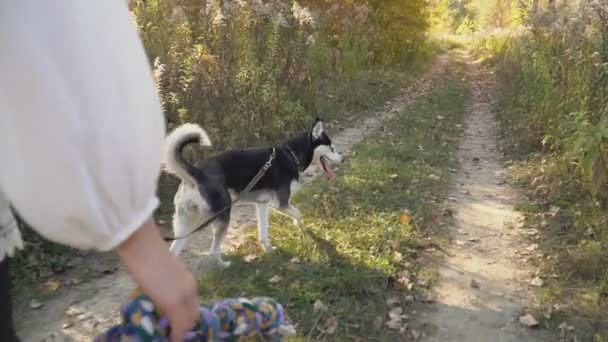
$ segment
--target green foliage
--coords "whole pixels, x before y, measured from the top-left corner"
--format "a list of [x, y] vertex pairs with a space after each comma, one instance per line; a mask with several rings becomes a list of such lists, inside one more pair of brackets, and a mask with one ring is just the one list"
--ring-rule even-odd
[[380, 1], [365, 0], [332, 2], [308, 0], [299, 1], [244, 1], [152, 0], [148, 1], [132, 1], [130, 7], [135, 17], [150, 59], [154, 63], [156, 79], [169, 124], [175, 125], [187, 121], [197, 122], [210, 131], [215, 145], [220, 148], [238, 146], [277, 139], [305, 127], [313, 116], [320, 115], [327, 119], [336, 118], [338, 108], [330, 108], [330, 113], [320, 112], [321, 108], [327, 110], [325, 93], [334, 81], [347, 82], [357, 78], [366, 71], [397, 64], [412, 63], [420, 53], [425, 51], [427, 22], [426, 3], [422, 0], [408, 1], [402, 0]]
[[474, 32], [476, 29], [476, 18], [478, 14], [476, 7], [472, 5], [473, 0], [434, 0], [432, 3], [432, 26], [434, 31], [449, 33], [456, 33], [461, 34]]
[[[607, 66], [603, 61], [608, 59], [602, 32], [599, 28], [603, 24], [589, 6], [582, 6], [569, 10], [564, 8], [565, 14], [569, 19], [563, 27], [554, 23], [547, 26], [538, 24], [516, 36], [487, 39], [481, 43], [485, 49], [493, 50], [498, 67], [498, 75], [503, 86], [501, 100], [503, 105], [512, 108], [512, 118], [525, 126], [526, 143], [563, 156], [573, 172], [578, 172], [584, 179], [590, 194], [601, 198], [606, 197], [606, 184], [607, 178], [606, 158], [608, 119], [606, 115], [606, 93], [608, 86]], [[556, 22], [561, 22], [562, 18], [555, 18]], [[574, 20], [571, 13], [576, 13]]]

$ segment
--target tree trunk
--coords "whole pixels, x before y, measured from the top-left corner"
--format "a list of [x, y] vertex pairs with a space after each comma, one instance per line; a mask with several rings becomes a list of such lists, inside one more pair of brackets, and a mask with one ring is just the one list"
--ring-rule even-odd
[[548, 7], [550, 11], [555, 11], [556, 7], [556, 0], [549, 0], [548, 3]]
[[535, 17], [538, 13], [539, 5], [538, 0], [532, 0], [532, 16]]

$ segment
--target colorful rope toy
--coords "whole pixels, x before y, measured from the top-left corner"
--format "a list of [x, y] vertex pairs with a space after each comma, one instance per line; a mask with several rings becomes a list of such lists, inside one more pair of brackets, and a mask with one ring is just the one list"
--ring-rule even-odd
[[[284, 336], [291, 336], [296, 334], [295, 328], [281, 305], [271, 298], [259, 297], [249, 300], [244, 298], [228, 299], [209, 305], [203, 305], [200, 309], [201, 319], [199, 324], [184, 337], [184, 341], [192, 342], [203, 341], [207, 342], [236, 341], [241, 337], [250, 337], [259, 334], [269, 337], [273, 337], [273, 341], [282, 341]], [[135, 292], [130, 302], [121, 309], [122, 323], [113, 327], [95, 339], [96, 342], [157, 341], [168, 341], [170, 330], [168, 318], [162, 316], [147, 297]]]

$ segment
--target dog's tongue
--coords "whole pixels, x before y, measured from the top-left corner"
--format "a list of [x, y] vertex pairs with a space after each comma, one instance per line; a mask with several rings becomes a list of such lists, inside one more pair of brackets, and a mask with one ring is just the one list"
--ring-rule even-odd
[[331, 167], [330, 163], [327, 158], [323, 157], [319, 159], [320, 160], [322, 167], [328, 178], [331, 179], [334, 175], [333, 171]]

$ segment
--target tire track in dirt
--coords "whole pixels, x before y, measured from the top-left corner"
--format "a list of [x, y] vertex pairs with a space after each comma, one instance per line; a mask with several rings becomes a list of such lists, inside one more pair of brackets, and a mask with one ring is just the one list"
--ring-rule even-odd
[[416, 319], [426, 335], [422, 340], [429, 342], [476, 342], [555, 341], [544, 331], [532, 329], [519, 323], [519, 317], [527, 313], [527, 308], [534, 305], [530, 282], [532, 278], [529, 270], [515, 258], [517, 253], [536, 253], [534, 246], [526, 243], [514, 227], [522, 219], [514, 207], [518, 195], [507, 181], [507, 168], [501, 163], [496, 143], [496, 122], [491, 110], [492, 102], [491, 94], [494, 84], [494, 76], [492, 72], [478, 63], [471, 61], [472, 56], [465, 56], [470, 101], [466, 127], [458, 152], [460, 168], [456, 178], [457, 187], [449, 197], [454, 214], [454, 222], [450, 232], [454, 245], [449, 250], [439, 269], [440, 276], [435, 291], [434, 303]]
[[[119, 321], [118, 310], [134, 286], [126, 273], [122, 269], [114, 274], [88, 282], [76, 285], [65, 290], [59, 295], [45, 302], [43, 306], [37, 309], [22, 307], [18, 309], [15, 319], [19, 335], [23, 341], [89, 341], [97, 334]], [[375, 112], [343, 129], [332, 134], [332, 142], [347, 156], [351, 153], [354, 146], [369, 135], [382, 128], [385, 121], [390, 119], [400, 112], [415, 99], [430, 92], [435, 82], [439, 80], [448, 67], [449, 59], [448, 55], [441, 55], [430, 69], [407, 88], [402, 89], [399, 95], [385, 104], [383, 109]], [[191, 237], [186, 250], [181, 254], [191, 270], [197, 273], [206, 272], [215, 266], [214, 259], [205, 255], [210, 246], [211, 236], [209, 231], [204, 231]], [[234, 211], [230, 230], [224, 242], [223, 249], [227, 253], [241, 242], [242, 230], [255, 225], [255, 214], [252, 206], [238, 205]], [[304, 175], [302, 181], [304, 185], [323, 173], [317, 165], [312, 165]], [[334, 130], [330, 125], [329, 129]]]

